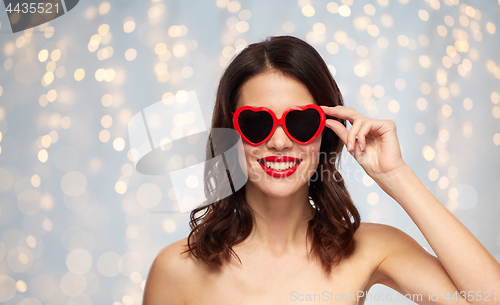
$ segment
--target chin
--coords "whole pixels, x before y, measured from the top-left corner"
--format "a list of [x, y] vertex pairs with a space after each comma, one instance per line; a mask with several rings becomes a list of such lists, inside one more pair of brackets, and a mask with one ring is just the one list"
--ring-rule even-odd
[[268, 188], [260, 189], [260, 190], [268, 196], [270, 197], [279, 198], [286, 198], [291, 196], [295, 193], [296, 193], [298, 189], [294, 188], [294, 189], [289, 188], [270, 187], [266, 187]]
[[294, 194], [302, 188], [308, 184], [306, 183], [298, 183], [297, 179], [291, 180], [284, 180], [286, 179], [278, 180], [265, 180], [263, 179], [259, 181], [248, 181], [247, 184], [251, 183], [254, 188], [259, 190], [263, 193], [271, 197], [281, 198], [285, 198], [290, 196]]

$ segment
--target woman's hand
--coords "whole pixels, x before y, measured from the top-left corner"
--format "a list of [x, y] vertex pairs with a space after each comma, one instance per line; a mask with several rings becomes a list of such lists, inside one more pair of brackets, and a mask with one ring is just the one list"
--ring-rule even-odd
[[376, 181], [383, 176], [391, 173], [405, 166], [401, 153], [396, 131], [396, 126], [394, 122], [390, 120], [378, 120], [370, 119], [357, 112], [351, 107], [337, 106], [333, 107], [321, 106], [327, 115], [343, 119], [350, 122], [352, 126], [349, 131], [338, 121], [331, 119], [326, 119], [326, 126], [333, 130], [345, 144], [348, 150], [370, 177]]

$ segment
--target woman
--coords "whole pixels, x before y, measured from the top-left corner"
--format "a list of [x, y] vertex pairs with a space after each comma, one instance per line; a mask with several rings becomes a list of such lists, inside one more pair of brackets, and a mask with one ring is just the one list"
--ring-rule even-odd
[[[431, 194], [402, 159], [394, 121], [369, 119], [349, 107], [344, 107], [340, 92], [325, 63], [315, 49], [302, 40], [289, 36], [280, 36], [250, 45], [234, 58], [220, 80], [212, 123], [212, 128], [235, 128], [242, 137], [249, 178], [245, 186], [232, 195], [210, 205], [196, 209], [191, 214], [191, 235], [168, 246], [159, 253], [152, 266], [145, 287], [144, 304], [282, 304], [305, 300], [310, 303], [341, 302], [345, 304], [362, 304], [370, 287], [377, 283], [389, 286], [419, 304], [472, 304], [488, 298], [488, 304], [498, 303], [500, 290], [500, 265], [472, 234]], [[432, 256], [407, 234], [391, 226], [362, 222], [337, 169], [343, 145], [377, 184], [403, 207], [422, 232], [439, 258]], [[346, 130], [346, 120], [352, 124], [351, 130]]]

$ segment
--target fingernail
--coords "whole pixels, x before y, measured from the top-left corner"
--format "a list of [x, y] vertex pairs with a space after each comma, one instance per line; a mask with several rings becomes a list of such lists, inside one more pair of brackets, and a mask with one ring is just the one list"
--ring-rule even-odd
[[359, 146], [360, 150], [362, 150], [362, 145], [360, 143]]
[[347, 149], [349, 152], [351, 150], [351, 146], [352, 146], [350, 142], [348, 142]]

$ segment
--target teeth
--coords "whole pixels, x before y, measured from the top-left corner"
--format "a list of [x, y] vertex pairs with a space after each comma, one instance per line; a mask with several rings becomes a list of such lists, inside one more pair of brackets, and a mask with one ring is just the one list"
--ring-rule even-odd
[[297, 164], [294, 162], [264, 162], [264, 165], [268, 168], [272, 168], [270, 169], [281, 171], [289, 169], [295, 166]]

